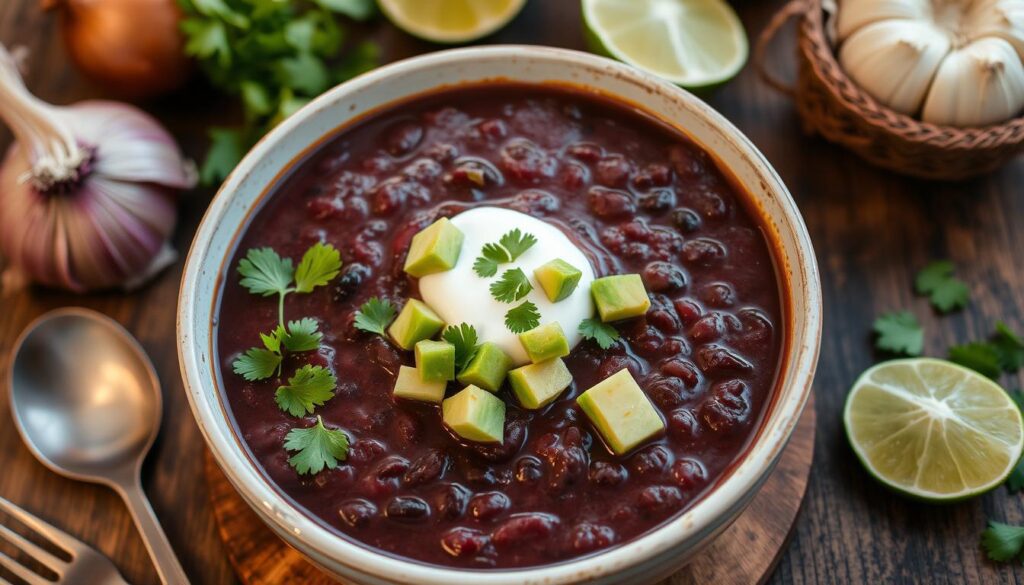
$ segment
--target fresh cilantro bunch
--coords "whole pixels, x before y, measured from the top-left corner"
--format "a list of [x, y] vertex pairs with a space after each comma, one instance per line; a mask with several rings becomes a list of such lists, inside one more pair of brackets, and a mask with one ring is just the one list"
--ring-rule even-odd
[[179, 0], [186, 16], [180, 25], [186, 39], [185, 53], [197, 59], [206, 75], [216, 87], [241, 99], [245, 122], [237, 128], [214, 128], [210, 129], [211, 145], [200, 173], [203, 183], [214, 184], [224, 179], [248, 148], [275, 125], [331, 86], [372, 68], [378, 63], [377, 46], [368, 42], [353, 44], [346, 42], [346, 31], [337, 18], [341, 16], [364, 21], [376, 10], [373, 0], [314, 0], [307, 2], [272, 0]]

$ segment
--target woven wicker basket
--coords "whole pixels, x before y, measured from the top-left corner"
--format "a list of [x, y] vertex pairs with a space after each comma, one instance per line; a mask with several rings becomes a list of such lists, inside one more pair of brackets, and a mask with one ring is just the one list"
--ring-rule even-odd
[[[755, 62], [763, 79], [770, 85], [793, 97], [806, 128], [846, 147], [873, 164], [901, 173], [929, 179], [958, 180], [989, 172], [1004, 164], [1024, 149], [1024, 115], [1002, 124], [981, 128], [958, 128], [925, 123], [889, 109], [876, 101], [849, 78], [841, 68], [826, 37], [824, 26], [825, 15], [821, 0], [792, 0], [775, 15], [759, 38], [755, 52]], [[796, 16], [802, 17], [798, 27], [798, 81], [795, 89], [775, 79], [767, 69], [766, 56], [768, 45], [787, 21]]]

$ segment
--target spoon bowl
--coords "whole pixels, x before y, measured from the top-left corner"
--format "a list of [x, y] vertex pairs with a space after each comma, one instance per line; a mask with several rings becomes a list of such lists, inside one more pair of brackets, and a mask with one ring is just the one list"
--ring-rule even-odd
[[156, 373], [142, 349], [119, 324], [104, 316], [81, 309], [62, 309], [47, 314], [28, 327], [16, 344], [13, 353], [10, 384], [12, 411], [25, 442], [41, 461], [56, 472], [82, 480], [109, 484], [112, 473], [122, 476], [141, 461], [155, 439], [161, 417], [162, 403]]
[[17, 340], [12, 351], [8, 382], [12, 415], [25, 444], [41, 462], [56, 473], [80, 480], [108, 485], [123, 498], [138, 528], [163, 584], [187, 584], [188, 580], [142, 488], [140, 475], [142, 464], [158, 433], [162, 414], [162, 403], [160, 383], [152, 364], [142, 347], [121, 325], [104, 315], [82, 308], [66, 308], [49, 312], [31, 323]]

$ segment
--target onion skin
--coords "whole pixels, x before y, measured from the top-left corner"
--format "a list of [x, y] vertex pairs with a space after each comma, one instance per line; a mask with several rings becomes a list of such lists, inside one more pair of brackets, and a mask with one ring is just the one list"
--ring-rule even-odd
[[60, 11], [63, 37], [69, 55], [83, 73], [119, 97], [131, 99], [151, 98], [179, 88], [187, 79], [193, 68], [193, 63], [184, 53], [184, 38], [179, 29], [182, 13], [175, 0], [43, 0], [44, 8], [55, 8]]

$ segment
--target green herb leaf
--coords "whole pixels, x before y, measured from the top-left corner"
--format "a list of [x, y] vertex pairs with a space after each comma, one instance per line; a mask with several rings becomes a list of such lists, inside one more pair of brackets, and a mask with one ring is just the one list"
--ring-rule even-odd
[[532, 234], [526, 233], [522, 233], [518, 228], [512, 230], [504, 235], [499, 240], [499, 244], [506, 249], [511, 257], [511, 262], [517, 259], [530, 248], [537, 243], [537, 239]]
[[601, 349], [608, 349], [613, 346], [619, 338], [619, 332], [612, 326], [592, 318], [588, 318], [583, 320], [579, 325], [578, 330], [584, 338], [593, 340], [598, 344]]
[[1018, 371], [1024, 364], [1024, 341], [1003, 322], [996, 323], [996, 331], [992, 339], [992, 343], [999, 355], [999, 362], [1002, 369], [1008, 373], [1012, 373]]
[[481, 256], [476, 259], [473, 266], [474, 271], [481, 277], [491, 277], [496, 274], [499, 264], [510, 262], [511, 258], [507, 251], [497, 244], [491, 243], [483, 245], [481, 252]]
[[214, 60], [220, 67], [229, 67], [232, 60], [232, 54], [225, 24], [219, 20], [193, 19], [184, 20], [181, 24], [181, 28], [188, 39], [184, 48], [186, 54], [197, 58]]
[[506, 313], [505, 320], [506, 327], [512, 332], [518, 334], [536, 328], [540, 323], [540, 314], [536, 305], [532, 301], [527, 301], [511, 309]]
[[253, 347], [248, 350], [232, 363], [234, 373], [242, 376], [247, 380], [252, 381], [263, 380], [273, 376], [282, 360], [282, 356], [274, 351]]
[[290, 321], [288, 324], [287, 333], [282, 336], [282, 343], [287, 350], [294, 352], [300, 352], [318, 349], [323, 335], [318, 329], [318, 324], [316, 320], [312, 318], [304, 318], [297, 321]]
[[349, 440], [346, 434], [340, 430], [325, 428], [321, 417], [317, 415], [317, 423], [313, 427], [305, 428], [294, 428], [286, 435], [284, 447], [287, 451], [298, 452], [289, 459], [289, 463], [300, 475], [317, 474], [325, 468], [333, 469], [337, 467], [338, 462], [346, 459], [349, 447]]
[[279, 60], [277, 64], [276, 77], [278, 84], [308, 95], [318, 95], [327, 89], [330, 84], [330, 77], [327, 67], [321, 59], [307, 52], [302, 52], [295, 56]]
[[461, 371], [474, 357], [479, 347], [477, 332], [473, 326], [465, 323], [455, 326], [450, 326], [445, 329], [442, 334], [442, 338], [446, 341], [452, 344], [455, 348], [455, 367], [456, 371]]
[[254, 294], [265, 296], [271, 296], [277, 294], [284, 295], [290, 292], [289, 286], [293, 276], [293, 267], [291, 259], [286, 258], [282, 259], [271, 247], [250, 249], [239, 264], [238, 271], [242, 278], [240, 284]]
[[377, 297], [373, 297], [363, 304], [356, 313], [354, 324], [354, 328], [367, 332], [386, 336], [386, 328], [396, 316], [397, 311], [394, 305], [388, 300], [383, 300]]
[[499, 280], [490, 285], [490, 292], [495, 299], [501, 302], [512, 303], [524, 298], [533, 288], [526, 274], [520, 268], [516, 268], [505, 271]]
[[1008, 562], [1021, 555], [1024, 544], [1024, 526], [1016, 526], [989, 521], [989, 526], [982, 534], [981, 542], [989, 558], [995, 561]]
[[974, 370], [991, 379], [997, 380], [1002, 372], [1000, 361], [1000, 354], [991, 343], [976, 342], [949, 347], [949, 359], [958, 364]]
[[211, 143], [199, 173], [200, 180], [207, 185], [219, 183], [225, 179], [240, 161], [246, 149], [246, 145], [242, 132], [236, 129], [220, 128], [211, 128], [208, 133]]
[[876, 319], [873, 325], [873, 329], [878, 336], [875, 343], [876, 347], [880, 350], [912, 356], [919, 356], [923, 350], [923, 330], [916, 318], [912, 313], [904, 311], [888, 313], [882, 315]]
[[280, 354], [281, 343], [286, 334], [284, 327], [280, 325], [276, 329], [269, 334], [260, 333], [260, 336], [267, 350]]
[[537, 239], [533, 235], [522, 233], [518, 228], [512, 230], [501, 236], [498, 243], [489, 243], [482, 246], [481, 256], [476, 259], [473, 266], [474, 271], [480, 276], [486, 278], [494, 276], [497, 272], [499, 265], [514, 261], [536, 243]]
[[928, 295], [931, 303], [936, 309], [942, 312], [948, 312], [966, 306], [969, 299], [969, 289], [965, 283], [954, 276], [954, 265], [948, 261], [937, 261], [931, 263], [918, 273], [915, 280], [915, 289], [919, 294]]
[[375, 6], [373, 0], [315, 0], [317, 4], [325, 8], [344, 15], [356, 20], [365, 20], [374, 13]]
[[288, 384], [278, 388], [275, 395], [275, 401], [282, 410], [296, 417], [312, 414], [316, 406], [321, 406], [333, 397], [337, 381], [333, 373], [321, 366], [314, 366], [307, 364], [296, 371], [295, 375], [288, 379]]
[[316, 287], [325, 285], [338, 275], [342, 266], [340, 254], [332, 245], [318, 242], [309, 248], [305, 253], [295, 271], [295, 292], [309, 293]]

